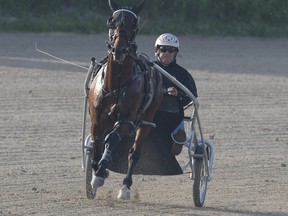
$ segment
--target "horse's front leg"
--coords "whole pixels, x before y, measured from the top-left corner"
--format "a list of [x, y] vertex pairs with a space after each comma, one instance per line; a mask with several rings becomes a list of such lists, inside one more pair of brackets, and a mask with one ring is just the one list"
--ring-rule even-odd
[[137, 129], [136, 134], [135, 141], [132, 147], [129, 152], [128, 159], [128, 169], [127, 174], [124, 179], [122, 187], [118, 195], [118, 199], [130, 199], [130, 186], [131, 188], [133, 182], [132, 179], [133, 171], [140, 157], [141, 150], [148, 135], [152, 127], [148, 126], [141, 126], [143, 127]]
[[107, 169], [109, 165], [112, 161], [112, 153], [114, 150], [120, 143], [124, 136], [126, 136], [130, 134], [131, 130], [134, 126], [133, 122], [128, 120], [124, 122], [120, 121], [119, 121], [115, 123], [114, 130], [107, 135], [104, 142], [105, 142], [105, 148], [103, 153], [101, 159], [98, 164], [98, 169], [96, 173], [95, 174], [94, 182], [93, 182], [96, 187], [100, 187], [104, 185], [104, 182], [107, 177]]
[[93, 176], [93, 178], [91, 183], [94, 187], [98, 187], [96, 188], [103, 186], [104, 184], [105, 179], [108, 177], [108, 173], [107, 169], [109, 164], [112, 160], [112, 152], [115, 147], [120, 143], [121, 139], [121, 138], [118, 132], [114, 130], [109, 134], [107, 136], [105, 140], [105, 148], [103, 153], [98, 161], [96, 160], [95, 159], [95, 163], [98, 163], [93, 165], [98, 168], [93, 170], [97, 170], [96, 171]]
[[[103, 140], [96, 139], [96, 140], [91, 142], [92, 146], [93, 146], [92, 159], [92, 165], [93, 171], [91, 184], [94, 189], [95, 189], [101, 186], [97, 181], [97, 179], [96, 174], [99, 168], [99, 161], [101, 160], [103, 149]], [[108, 171], [105, 176], [105, 178], [108, 177]]]

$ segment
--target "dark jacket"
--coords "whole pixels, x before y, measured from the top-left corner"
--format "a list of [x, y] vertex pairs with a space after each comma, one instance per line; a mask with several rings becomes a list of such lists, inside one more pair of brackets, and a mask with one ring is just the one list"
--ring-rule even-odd
[[[189, 89], [194, 96], [197, 97], [197, 90], [195, 82], [193, 78], [188, 71], [176, 63], [176, 60], [173, 62], [168, 66], [164, 66], [158, 61], [154, 62], [157, 64], [171, 75], [174, 77], [188, 89]], [[184, 106], [191, 102], [191, 99], [173, 83], [169, 80], [166, 77], [162, 76], [163, 83], [163, 87], [167, 89], [169, 87], [175, 87], [178, 91], [178, 96], [182, 104], [182, 106]]]

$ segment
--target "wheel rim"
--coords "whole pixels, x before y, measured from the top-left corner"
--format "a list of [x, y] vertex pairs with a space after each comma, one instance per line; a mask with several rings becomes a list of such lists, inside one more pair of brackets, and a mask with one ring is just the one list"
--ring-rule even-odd
[[195, 172], [193, 188], [193, 195], [194, 203], [196, 207], [202, 207], [204, 204], [207, 188], [207, 173], [205, 170], [205, 165], [203, 159], [197, 159], [194, 164], [194, 168]]
[[203, 203], [204, 203], [205, 198], [206, 194], [207, 186], [207, 175], [205, 170], [205, 166], [203, 162], [202, 164], [201, 169], [201, 174], [200, 189], [200, 202]]

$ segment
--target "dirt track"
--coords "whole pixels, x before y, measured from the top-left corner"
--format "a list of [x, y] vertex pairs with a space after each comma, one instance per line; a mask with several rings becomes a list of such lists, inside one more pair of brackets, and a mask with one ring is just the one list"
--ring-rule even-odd
[[[209, 185], [204, 208], [193, 208], [192, 191], [192, 183], [186, 174], [179, 176], [134, 176], [131, 201], [119, 201], [116, 197], [124, 175], [112, 173], [107, 180], [105, 187], [100, 189], [95, 200], [88, 200], [85, 195], [84, 173], [81, 172], [81, 152], [80, 147], [83, 101], [83, 87], [86, 71], [56, 61], [34, 50], [34, 43], [38, 42], [39, 48], [68, 60], [88, 66], [90, 57], [94, 56], [99, 60], [106, 55], [105, 42], [107, 35], [92, 35], [88, 36], [64, 34], [1, 34], [0, 35], [0, 205], [0, 215], [147, 215], [288, 215], [288, 99], [288, 39], [218, 38], [180, 38], [181, 52], [178, 62], [189, 69], [197, 83], [201, 108], [200, 114], [205, 137], [214, 142], [216, 151], [214, 167], [214, 177]], [[153, 45], [156, 37], [148, 36], [138, 36], [137, 41], [140, 50], [153, 57]], [[185, 160], [186, 154], [179, 156], [180, 161]]]

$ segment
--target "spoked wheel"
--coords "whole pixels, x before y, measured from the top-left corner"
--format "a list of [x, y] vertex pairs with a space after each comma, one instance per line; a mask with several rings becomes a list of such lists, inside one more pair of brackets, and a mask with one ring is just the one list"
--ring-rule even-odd
[[207, 189], [207, 174], [205, 170], [205, 165], [202, 158], [196, 158], [194, 161], [194, 167], [195, 175], [193, 187], [193, 193], [194, 205], [197, 207], [202, 207], [204, 203], [205, 198]]
[[93, 190], [91, 183], [93, 170], [92, 167], [92, 158], [91, 153], [87, 153], [86, 158], [86, 167], [85, 165], [86, 169], [85, 171], [86, 175], [86, 194], [88, 199], [94, 199], [96, 195], [96, 189]]

